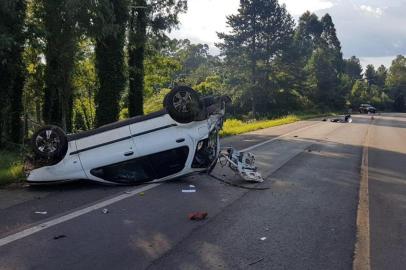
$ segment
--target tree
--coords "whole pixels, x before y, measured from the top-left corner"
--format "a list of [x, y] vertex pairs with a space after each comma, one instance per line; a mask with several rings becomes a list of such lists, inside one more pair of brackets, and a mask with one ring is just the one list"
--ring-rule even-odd
[[343, 58], [341, 50], [341, 45], [339, 40], [336, 34], [335, 26], [330, 15], [326, 13], [321, 19], [322, 28], [323, 30], [321, 36], [321, 46], [325, 46], [331, 55], [333, 63], [335, 67], [336, 73], [341, 73], [343, 69]]
[[398, 55], [392, 62], [387, 79], [386, 84], [388, 89], [391, 96], [394, 101], [394, 109], [397, 111], [402, 112], [406, 111], [406, 59], [403, 55]]
[[46, 43], [45, 56], [46, 61], [45, 78], [45, 97], [43, 109], [43, 116], [46, 123], [59, 125], [65, 130], [70, 131], [72, 126], [72, 97], [73, 93], [72, 78], [74, 70], [74, 59], [77, 48], [77, 44], [79, 33], [79, 14], [84, 11], [85, 3], [79, 0], [43, 0], [44, 11], [43, 16]]
[[383, 65], [382, 65], [377, 69], [376, 74], [376, 83], [379, 88], [384, 89], [385, 85], [386, 77], [387, 79], [388, 72], [387, 68]]
[[277, 0], [241, 0], [237, 15], [232, 15], [227, 17], [227, 23], [231, 30], [231, 34], [218, 33], [219, 38], [224, 41], [217, 45], [226, 58], [239, 58], [235, 61], [241, 61], [247, 73], [250, 86], [251, 111], [254, 116], [256, 115], [258, 102], [262, 99], [260, 97], [262, 90], [269, 84], [270, 67], [270, 63], [274, 57], [283, 51], [291, 41], [293, 36], [293, 20], [286, 10], [285, 6], [280, 6]]
[[94, 34], [96, 42], [95, 49], [95, 61], [96, 71], [99, 82], [99, 88], [95, 98], [96, 108], [96, 126], [100, 126], [112, 122], [117, 121], [119, 116], [119, 100], [126, 84], [124, 47], [126, 26], [128, 19], [128, 9], [127, 0], [99, 0], [95, 7], [96, 13]]
[[129, 64], [129, 81], [130, 83], [128, 99], [129, 117], [143, 114], [144, 79], [145, 71], [144, 63], [145, 57], [145, 48], [148, 36], [154, 36], [160, 38], [166, 38], [165, 31], [170, 30], [178, 24], [178, 14], [187, 10], [187, 0], [158, 0], [154, 1], [140, 0], [130, 0], [130, 7], [129, 42], [128, 48]]
[[368, 83], [368, 85], [376, 85], [377, 83], [377, 74], [373, 65], [369, 64], [371, 65], [367, 65], [365, 72], [365, 78]]
[[4, 0], [0, 2], [0, 93], [0, 147], [2, 147], [2, 142], [4, 137], [8, 140], [18, 143], [21, 139], [21, 127], [22, 99], [22, 93], [24, 85], [25, 74], [25, 69], [22, 56], [25, 42], [24, 24], [25, 18], [26, 4], [26, 0]]
[[344, 72], [350, 77], [352, 81], [361, 80], [362, 78], [362, 67], [360, 63], [360, 61], [356, 56], [352, 56], [352, 57], [348, 59], [344, 59]]

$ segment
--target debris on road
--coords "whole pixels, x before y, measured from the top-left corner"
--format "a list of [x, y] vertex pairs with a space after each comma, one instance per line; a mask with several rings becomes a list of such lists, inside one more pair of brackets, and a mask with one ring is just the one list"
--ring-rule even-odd
[[47, 215], [47, 211], [36, 211], [35, 214], [46, 215]]
[[60, 235], [53, 237], [54, 240], [63, 239], [61, 238], [65, 238], [68, 236], [64, 235]]
[[266, 237], [261, 237], [260, 240], [262, 241], [264, 241], [268, 238]]
[[198, 221], [206, 219], [206, 218], [208, 215], [208, 213], [206, 212], [193, 212], [188, 215], [189, 220], [194, 220]]
[[197, 191], [194, 189], [183, 189], [182, 192], [185, 193], [194, 193]]
[[190, 188], [195, 188], [195, 185], [189, 185]]
[[219, 162], [222, 167], [228, 166], [231, 170], [238, 173], [246, 181], [251, 182], [262, 183], [264, 180], [261, 174], [257, 171], [257, 167], [255, 165], [255, 157], [252, 153], [246, 152], [240, 152], [230, 147], [220, 152], [219, 158]]
[[262, 258], [258, 260], [248, 264], [250, 266], [251, 266], [260, 262], [264, 260], [264, 258]]
[[144, 196], [146, 194], [144, 192], [140, 192], [139, 195], [140, 196]]
[[104, 214], [110, 213], [109, 212], [109, 210], [105, 208], [102, 210], [103, 215]]

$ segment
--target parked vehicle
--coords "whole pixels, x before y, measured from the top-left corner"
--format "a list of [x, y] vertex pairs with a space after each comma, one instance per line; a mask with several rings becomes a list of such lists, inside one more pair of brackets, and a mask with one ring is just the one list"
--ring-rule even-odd
[[31, 162], [36, 167], [28, 173], [27, 182], [32, 183], [44, 183], [85, 179], [106, 183], [134, 184], [156, 180], [166, 180], [196, 172], [209, 171], [216, 165], [220, 150], [219, 139], [219, 132], [223, 125], [225, 110], [225, 104], [231, 100], [225, 96], [213, 97], [215, 96], [202, 97], [192, 89], [184, 86], [174, 88], [165, 98], [163, 110], [144, 116], [135, 117], [76, 134], [67, 135], [57, 126], [46, 126], [40, 129], [33, 135], [32, 142], [34, 156]]
[[375, 114], [376, 112], [376, 108], [374, 107], [369, 104], [361, 104], [359, 108], [359, 112], [362, 113], [371, 113]]

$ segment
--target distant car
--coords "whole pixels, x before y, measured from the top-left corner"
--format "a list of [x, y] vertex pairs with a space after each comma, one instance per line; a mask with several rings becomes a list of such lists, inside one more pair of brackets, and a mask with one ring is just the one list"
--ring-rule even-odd
[[189, 174], [195, 172], [210, 171], [216, 164], [220, 150], [219, 139], [219, 132], [223, 125], [225, 110], [225, 104], [231, 100], [225, 96], [213, 97], [202, 97], [191, 88], [184, 86], [174, 87], [164, 99], [164, 110], [147, 115], [135, 117], [76, 134], [66, 135], [58, 126], [46, 126], [35, 132], [32, 139], [33, 157], [30, 162], [32, 166], [27, 178], [28, 183], [46, 183], [60, 181], [87, 179], [104, 183], [135, 184], [156, 180], [165, 180]]
[[376, 108], [374, 107], [369, 104], [361, 104], [359, 108], [359, 112], [362, 113], [371, 113], [375, 114], [376, 112]]

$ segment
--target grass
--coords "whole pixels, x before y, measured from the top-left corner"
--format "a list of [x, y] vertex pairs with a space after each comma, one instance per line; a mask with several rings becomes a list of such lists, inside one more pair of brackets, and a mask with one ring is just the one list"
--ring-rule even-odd
[[22, 181], [24, 178], [23, 163], [19, 154], [13, 152], [5, 151], [0, 151], [0, 187], [14, 182]]
[[249, 132], [267, 128], [288, 124], [303, 120], [309, 119], [313, 118], [326, 116], [327, 115], [315, 114], [301, 114], [299, 115], [290, 115], [283, 117], [274, 119], [266, 120], [256, 120], [245, 122], [235, 119], [227, 119], [224, 124], [223, 129], [220, 134], [221, 137], [232, 136]]

